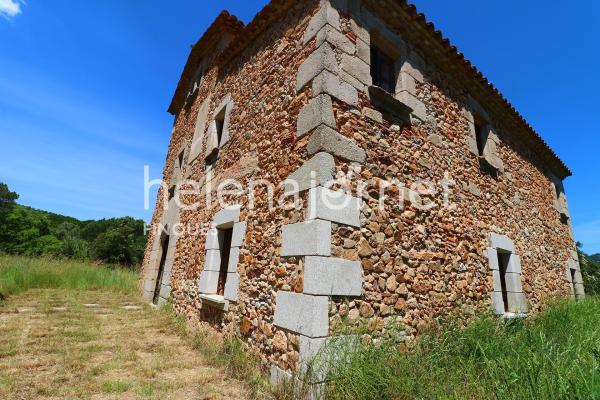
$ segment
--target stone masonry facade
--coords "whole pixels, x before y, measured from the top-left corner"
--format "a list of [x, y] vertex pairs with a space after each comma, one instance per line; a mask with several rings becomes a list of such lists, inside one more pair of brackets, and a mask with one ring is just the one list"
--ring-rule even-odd
[[[394, 326], [400, 326], [408, 339], [451, 316], [466, 322], [480, 312], [491, 312], [507, 318], [537, 312], [553, 297], [585, 295], [562, 181], [571, 172], [495, 88], [407, 2], [390, 0], [273, 0], [246, 26], [224, 11], [193, 48], [169, 109], [175, 119], [144, 262], [141, 283], [144, 297], [161, 305], [170, 300], [176, 312], [229, 333], [241, 335], [271, 369], [274, 377], [302, 368], [328, 341], [349, 339], [365, 325], [370, 333], [362, 339], [375, 340]], [[271, 207], [273, 197], [281, 204]]]

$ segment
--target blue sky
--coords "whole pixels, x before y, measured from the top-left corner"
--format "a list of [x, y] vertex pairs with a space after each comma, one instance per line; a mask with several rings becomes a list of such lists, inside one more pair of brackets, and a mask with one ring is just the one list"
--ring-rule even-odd
[[[227, 9], [247, 23], [266, 4], [266, 0], [142, 1], [0, 0], [0, 179], [21, 195], [19, 203], [84, 219], [130, 215], [149, 220], [153, 211], [143, 209], [143, 166], [149, 165], [151, 178], [160, 178], [173, 119], [166, 111], [190, 48], [222, 9]], [[600, 36], [600, 1], [519, 1], [485, 2], [478, 0], [417, 0], [413, 3], [486, 75], [527, 119], [575, 173], [565, 183], [576, 235], [590, 253], [600, 252], [600, 221], [598, 163], [600, 148], [600, 130], [598, 126], [600, 56], [597, 41]]]

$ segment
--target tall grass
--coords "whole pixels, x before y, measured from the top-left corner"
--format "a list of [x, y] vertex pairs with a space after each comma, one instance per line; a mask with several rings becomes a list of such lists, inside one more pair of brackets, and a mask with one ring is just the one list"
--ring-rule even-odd
[[179, 335], [187, 339], [194, 349], [201, 353], [209, 364], [222, 368], [230, 377], [245, 382], [251, 394], [253, 399], [271, 399], [271, 388], [262, 369], [259, 357], [251, 352], [247, 345], [236, 334], [228, 333], [221, 335], [206, 325], [201, 324], [195, 325], [190, 324], [184, 316], [175, 314], [172, 304], [168, 303], [163, 309], [169, 316], [173, 326]]
[[34, 288], [81, 289], [96, 289], [105, 288], [117, 290], [132, 294], [136, 292], [138, 285], [138, 273], [116, 267], [111, 268], [103, 266], [93, 266], [89, 262], [64, 259], [40, 258], [33, 258], [21, 256], [0, 255], [0, 299], [10, 295]]
[[530, 319], [502, 322], [486, 316], [465, 329], [452, 327], [422, 336], [413, 349], [407, 352], [398, 351], [397, 345], [390, 341], [375, 345], [362, 345], [350, 355], [349, 362], [331, 369], [327, 389], [327, 399], [569, 399], [600, 399], [600, 300], [595, 297], [577, 303], [567, 302], [555, 304], [546, 311]]

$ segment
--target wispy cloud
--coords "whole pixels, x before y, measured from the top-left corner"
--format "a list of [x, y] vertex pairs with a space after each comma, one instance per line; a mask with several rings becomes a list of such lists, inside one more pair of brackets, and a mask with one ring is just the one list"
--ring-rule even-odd
[[21, 6], [25, 2], [21, 0], [0, 0], [0, 16], [6, 18], [10, 18], [14, 17], [22, 12]]

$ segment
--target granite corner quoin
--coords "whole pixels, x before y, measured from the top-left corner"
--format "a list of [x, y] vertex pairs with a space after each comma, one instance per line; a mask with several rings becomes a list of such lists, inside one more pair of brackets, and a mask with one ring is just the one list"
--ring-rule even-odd
[[[170, 299], [176, 313], [212, 324], [216, 329], [241, 335], [276, 375], [302, 368], [314, 350], [365, 323], [375, 337], [396, 323], [407, 337], [414, 337], [436, 319], [454, 316], [468, 321], [479, 312], [492, 311], [506, 318], [539, 311], [547, 299], [559, 296], [585, 296], [562, 182], [571, 172], [493, 86], [405, 1], [347, 0], [272, 0], [247, 26], [224, 11], [193, 47], [168, 111], [176, 116], [152, 224], [155, 229], [150, 232], [141, 275], [143, 296], [161, 305]], [[363, 182], [403, 182], [389, 189], [394, 197], [360, 192], [357, 184], [327, 186], [327, 181], [351, 171]], [[289, 189], [285, 181], [294, 181], [301, 207], [269, 207], [268, 190], [254, 182], [272, 182], [276, 199]], [[229, 205], [222, 207], [215, 191], [229, 179], [236, 179], [242, 189], [223, 196]], [[336, 208], [318, 199], [325, 195], [335, 195], [344, 205]], [[204, 226], [212, 229], [173, 233], [174, 226]], [[435, 190], [419, 191], [419, 181], [435, 182]], [[177, 207], [176, 194], [185, 204], [200, 203], [196, 208]], [[189, 190], [189, 180], [197, 183], [195, 190]]]

